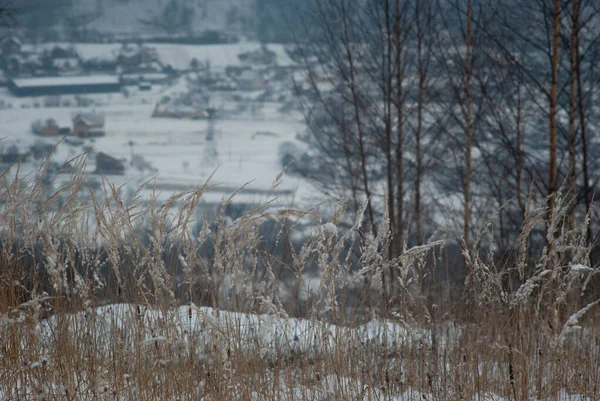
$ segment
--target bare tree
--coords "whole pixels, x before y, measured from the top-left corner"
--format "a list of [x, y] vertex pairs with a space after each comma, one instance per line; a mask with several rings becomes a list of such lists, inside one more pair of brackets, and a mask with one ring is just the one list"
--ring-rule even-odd
[[[576, 96], [577, 76], [576, 71], [578, 62], [577, 58], [579, 9], [579, 0], [572, 0], [572, 10], [571, 27], [569, 49], [569, 99], [568, 122], [568, 149], [569, 157], [568, 188], [571, 198], [576, 192], [577, 177], [576, 166], [576, 131], [577, 109], [577, 94]], [[575, 210], [573, 207], [569, 216], [569, 225], [573, 228], [575, 224]]]
[[[549, 110], [548, 114], [549, 120], [549, 166], [548, 189], [548, 223], [552, 220], [554, 207], [554, 196], [557, 189], [558, 166], [557, 165], [557, 149], [558, 127], [557, 117], [558, 99], [558, 83], [560, 32], [561, 0], [554, 0], [552, 14], [552, 43], [550, 65], [551, 63], [551, 78], [549, 100]], [[551, 245], [553, 241], [547, 241], [547, 245]]]
[[0, 27], [9, 27], [15, 23], [15, 16], [19, 10], [14, 4], [13, 0], [2, 0], [0, 3]]
[[[591, 207], [591, 196], [590, 181], [588, 165], [588, 147], [587, 128], [586, 113], [583, 96], [581, 62], [580, 43], [579, 9], [574, 6], [573, 11], [572, 28], [575, 32], [575, 41], [574, 45], [576, 62], [575, 67], [575, 72], [577, 83], [577, 105], [579, 120], [581, 144], [582, 148], [582, 165], [584, 188], [584, 194], [586, 213]], [[591, 243], [592, 237], [591, 224], [588, 224], [586, 232], [586, 240]], [[578, 7], [580, 2], [577, 0]]]
[[[598, 7], [585, 0], [525, 0], [441, 0], [427, 1], [405, 0], [322, 0], [314, 3], [315, 16], [321, 27], [317, 38], [307, 36], [307, 67], [328, 77], [330, 86], [315, 85], [307, 103], [330, 117], [313, 124], [312, 144], [325, 144], [326, 153], [314, 151], [332, 164], [331, 172], [344, 179], [333, 180], [338, 193], [352, 197], [355, 208], [368, 198], [367, 218], [373, 229], [379, 222], [386, 202], [394, 234], [385, 251], [388, 259], [400, 254], [405, 242], [422, 243], [429, 232], [449, 210], [460, 229], [460, 241], [470, 247], [482, 218], [494, 209], [494, 245], [510, 254], [528, 210], [528, 201], [548, 199], [549, 219], [559, 181], [565, 177], [576, 200], [589, 208], [595, 180], [594, 158], [587, 154], [593, 146], [588, 136], [593, 133], [594, 59], [599, 56], [595, 30]], [[546, 239], [542, 225], [536, 226], [528, 241], [531, 252], [540, 252]], [[390, 290], [395, 277], [392, 270], [381, 277]], [[582, 31], [585, 35], [585, 45], [581, 45]]]
[[[425, 101], [426, 82], [428, 78], [428, 73], [429, 63], [424, 60], [424, 51], [430, 52], [430, 44], [431, 40], [426, 38], [426, 32], [431, 29], [431, 14], [432, 10], [430, 2], [426, 1], [417, 1], [414, 8], [415, 15], [414, 19], [416, 28], [417, 64], [418, 83], [417, 96], [417, 119], [415, 133], [415, 160], [416, 164], [415, 168], [414, 189], [414, 214], [416, 243], [421, 246], [423, 239], [421, 190], [423, 175], [423, 160], [422, 141], [424, 128], [423, 124]], [[423, 48], [427, 45], [427, 49]]]
[[469, 234], [471, 215], [471, 187], [472, 165], [473, 120], [472, 102], [473, 104], [471, 83], [472, 75], [472, 2], [470, 0], [467, 2], [466, 19], [466, 29], [465, 42], [466, 46], [465, 69], [466, 127], [465, 165], [464, 194], [464, 206], [463, 241], [466, 247], [469, 243]]
[[[404, 226], [403, 222], [404, 206], [404, 171], [403, 167], [404, 151], [404, 108], [403, 85], [404, 81], [403, 70], [403, 60], [402, 56], [404, 39], [402, 33], [402, 17], [403, 11], [400, 0], [396, 0], [394, 13], [395, 21], [394, 39], [395, 45], [396, 77], [396, 109], [397, 131], [396, 149], [395, 156], [396, 161], [397, 203], [397, 213], [395, 223], [395, 234], [396, 254], [401, 254], [404, 240], [403, 237]], [[393, 277], [393, 269], [391, 274]]]
[[[438, 39], [438, 46], [439, 56], [442, 60], [447, 86], [453, 95], [451, 100], [445, 99], [445, 109], [463, 135], [457, 135], [457, 130], [448, 129], [446, 133], [460, 150], [460, 157], [456, 160], [458, 171], [461, 175], [463, 204], [462, 213], [462, 241], [468, 247], [471, 227], [473, 162], [472, 153], [475, 139], [474, 135], [475, 125], [473, 90], [474, 65], [473, 0], [459, 1], [461, 0], [444, 1], [438, 0], [438, 9], [442, 17], [446, 34]], [[483, 103], [479, 103], [476, 111], [481, 114], [484, 110]], [[454, 30], [458, 31], [457, 39], [447, 36]]]

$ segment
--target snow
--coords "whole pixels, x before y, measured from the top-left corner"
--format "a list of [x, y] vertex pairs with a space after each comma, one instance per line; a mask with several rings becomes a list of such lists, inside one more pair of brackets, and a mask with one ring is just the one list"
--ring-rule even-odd
[[429, 251], [432, 248], [441, 246], [445, 245], [445, 241], [441, 240], [439, 240], [427, 244], [414, 246], [408, 249], [404, 252], [404, 255], [414, 255]]
[[[243, 53], [252, 52], [260, 49], [261, 44], [254, 42], [248, 42], [244, 43], [211, 45], [203, 45], [199, 46], [193, 45], [151, 44], [147, 45], [157, 49], [159, 60], [165, 64], [170, 64], [174, 69], [185, 70], [190, 68], [190, 62], [194, 58], [201, 62], [209, 61], [211, 68], [222, 69], [228, 66], [233, 66], [237, 67], [245, 65], [237, 56]], [[269, 44], [267, 48], [276, 54], [276, 65], [286, 67], [295, 65], [286, 52], [284, 45], [278, 44]]]
[[[211, 102], [223, 110], [223, 116], [215, 121], [213, 141], [207, 140], [208, 120], [152, 118], [155, 105], [164, 96], [186, 89], [185, 78], [181, 78], [171, 86], [153, 85], [150, 91], [138, 91], [136, 87], [128, 87], [127, 97], [121, 93], [84, 95], [92, 104], [88, 107], [77, 107], [75, 96], [60, 96], [58, 100], [60, 107], [43, 107], [48, 98], [15, 98], [6, 88], [0, 88], [0, 120], [3, 124], [3, 136], [0, 145], [6, 148], [13, 144], [25, 149], [37, 142], [56, 144], [61, 138], [41, 138], [31, 133], [31, 123], [37, 119], [53, 118], [60, 127], [71, 127], [73, 114], [92, 111], [105, 114], [105, 137], [84, 140], [83, 146], [75, 146], [63, 141], [59, 144], [53, 157], [59, 163], [81, 154], [85, 146], [92, 146], [95, 152], [105, 152], [112, 156], [128, 160], [125, 176], [109, 176], [108, 180], [118, 186], [127, 183], [132, 188], [149, 181], [143, 197], [150, 197], [155, 183], [160, 201], [165, 201], [174, 193], [199, 188], [214, 171], [212, 183], [217, 185], [215, 190], [206, 193], [203, 200], [209, 203], [218, 203], [248, 182], [247, 190], [236, 195], [236, 200], [251, 203], [264, 201], [274, 179], [283, 170], [278, 153], [279, 145], [285, 141], [295, 141], [296, 134], [305, 128], [300, 114], [279, 114], [277, 103], [262, 102], [260, 111], [236, 112], [237, 103], [226, 96], [211, 95]], [[272, 195], [284, 204], [291, 205], [292, 201], [299, 202], [310, 197], [309, 189], [300, 178], [284, 175], [281, 186]], [[141, 156], [151, 169], [141, 170], [130, 164], [132, 155]], [[22, 173], [35, 171], [36, 162], [29, 162], [21, 167]], [[87, 172], [93, 172], [95, 168], [93, 153], [88, 160]], [[276, 136], [254, 135], [258, 132], [274, 132]]]
[[[191, 61], [195, 57], [200, 63], [210, 62], [211, 69], [223, 70], [228, 66], [240, 67], [249, 64], [243, 63], [237, 56], [241, 54], [256, 51], [261, 48], [261, 44], [257, 42], [242, 42], [231, 44], [201, 45], [189, 45], [154, 43], [146, 43], [145, 46], [156, 49], [159, 60], [163, 65], [170, 65], [177, 70], [189, 70]], [[102, 44], [86, 44], [81, 43], [71, 45], [83, 60], [115, 60], [122, 45], [118, 43]], [[296, 65], [287, 53], [284, 44], [268, 44], [267, 48], [276, 54], [276, 66], [291, 67]], [[42, 45], [38, 50], [45, 48], [52, 49], [56, 44]], [[30, 46], [25, 46], [29, 52], [35, 49]]]
[[[165, 7], [169, 2], [162, 0], [131, 0], [126, 2], [120, 1], [114, 1], [106, 2], [100, 14], [89, 23], [85, 25], [86, 29], [114, 35], [120, 35], [132, 36], [164, 34], [164, 30], [160, 28], [159, 24], [143, 23], [162, 16]], [[227, 20], [227, 14], [232, 8], [236, 8], [241, 17], [248, 19], [252, 17], [255, 9], [253, 0], [229, 0], [203, 1], [175, 0], [175, 4], [180, 10], [183, 5], [189, 7], [188, 14], [191, 20], [189, 29], [194, 33], [198, 33], [207, 30], [231, 31], [237, 28]], [[69, 13], [74, 16], [94, 14], [98, 13], [98, 0], [77, 0], [70, 5]]]
[[15, 79], [14, 82], [17, 87], [31, 87], [54, 86], [88, 85], [109, 84], [119, 84], [119, 79], [117, 76], [107, 75], [91, 75], [89, 76], [79, 76], [59, 77], [27, 78]]
[[[272, 315], [260, 315], [225, 311], [208, 307], [198, 307], [192, 304], [174, 309], [165, 312], [132, 304], [115, 304], [96, 308], [92, 318], [87, 311], [65, 317], [70, 326], [75, 339], [92, 330], [97, 334], [97, 346], [106, 349], [112, 347], [114, 333], [118, 333], [141, 324], [146, 331], [142, 344], [147, 345], [159, 342], [189, 344], [198, 344], [198, 354], [202, 355], [213, 348], [216, 343], [222, 345], [225, 351], [231, 342], [230, 336], [242, 341], [235, 341], [242, 351], [259, 350], [263, 355], [278, 356], [289, 353], [326, 354], [334, 352], [338, 343], [375, 344], [390, 347], [400, 344], [417, 343], [428, 338], [428, 332], [406, 327], [398, 323], [385, 320], [379, 320], [355, 327], [338, 326], [316, 320], [289, 318]], [[57, 319], [53, 316], [38, 325], [39, 334], [48, 341], [52, 341]]]
[[[216, 212], [216, 206], [242, 186], [246, 186], [232, 201], [250, 206], [270, 201], [273, 207], [295, 207], [312, 206], [314, 194], [302, 178], [285, 174], [276, 191], [271, 190], [274, 179], [284, 170], [279, 157], [279, 147], [282, 142], [295, 142], [298, 134], [306, 128], [300, 110], [281, 112], [281, 101], [257, 101], [264, 91], [248, 93], [237, 91], [204, 91], [201, 96], [209, 95], [207, 104], [219, 111], [212, 127], [206, 119], [152, 118], [156, 105], [166, 97], [177, 98], [196, 89], [185, 75], [160, 83], [153, 84], [149, 90], [142, 91], [135, 85], [126, 87], [126, 91], [107, 94], [66, 95], [49, 97], [14, 97], [7, 88], [0, 88], [0, 120], [3, 126], [3, 137], [0, 146], [5, 149], [14, 145], [25, 151], [35, 143], [54, 145], [61, 141], [62, 137], [39, 137], [30, 133], [33, 120], [53, 118], [61, 128], [72, 127], [72, 116], [81, 113], [95, 112], [105, 115], [105, 136], [83, 140], [78, 144], [72, 141], [62, 141], [51, 158], [60, 165], [91, 148], [85, 172], [95, 173], [95, 153], [102, 152], [126, 162], [125, 175], [110, 175], [106, 179], [117, 187], [123, 186], [124, 198], [146, 183], [140, 194], [143, 200], [154, 198], [162, 205], [174, 194], [197, 189], [214, 173], [211, 183], [215, 186], [203, 194], [199, 212]], [[261, 49], [261, 43], [247, 42], [227, 45], [203, 45], [145, 44], [156, 49], [160, 59], [182, 69], [189, 69], [192, 57], [204, 65], [208, 60], [212, 71], [243, 65], [237, 55]], [[91, 59], [115, 59], [122, 44], [71, 44], [50, 43], [29, 47], [28, 51], [50, 50], [57, 45], [72, 46], [84, 61]], [[17, 80], [17, 85], [69, 85], [97, 83], [118, 83], [118, 77], [110, 75], [97, 76], [30, 78]], [[290, 99], [293, 91], [284, 82], [273, 81], [268, 87], [278, 98]], [[277, 65], [293, 65], [282, 44], [267, 44], [267, 48], [277, 55]], [[20, 167], [20, 176], [33, 173], [39, 166], [39, 162], [32, 159]], [[164, 78], [162, 73], [133, 74], [147, 78]], [[67, 173], [57, 178], [56, 186], [64, 184], [69, 178]], [[270, 136], [256, 134], [263, 132], [275, 134]], [[100, 181], [98, 175], [91, 180]]]
[[335, 225], [335, 224], [331, 222], [327, 222], [327, 223], [321, 226], [321, 228], [323, 233], [327, 233], [333, 235], [337, 235], [338, 229]]
[[158, 72], [150, 73], [142, 72], [144, 73], [131, 73], [123, 74], [123, 78], [126, 79], [140, 79], [148, 81], [162, 81], [168, 79], [169, 77], [167, 74]]
[[571, 271], [591, 271], [594, 270], [584, 265], [578, 264], [576, 264], [571, 266]]

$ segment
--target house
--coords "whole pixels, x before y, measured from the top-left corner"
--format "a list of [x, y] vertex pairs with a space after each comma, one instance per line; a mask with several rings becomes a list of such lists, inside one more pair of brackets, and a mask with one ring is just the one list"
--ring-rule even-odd
[[83, 69], [87, 71], [96, 71], [100, 72], [111, 73], [115, 71], [117, 67], [117, 63], [116, 59], [109, 57], [94, 57], [92, 58], [85, 59], [81, 61]]
[[67, 57], [63, 58], [56, 58], [52, 59], [52, 69], [60, 73], [73, 73], [79, 71], [80, 63], [79, 59], [75, 57]]
[[136, 67], [145, 64], [149, 64], [158, 61], [158, 54], [155, 48], [153, 48], [141, 45], [130, 45], [124, 43], [118, 51], [117, 60], [118, 64], [124, 67]]
[[262, 74], [256, 71], [252, 70], [244, 70], [237, 78], [238, 86], [240, 90], [249, 91], [253, 91], [265, 89], [267, 87], [268, 81]]
[[256, 50], [244, 53], [238, 55], [238, 58], [241, 62], [253, 64], [266, 65], [274, 64], [276, 62], [277, 56], [275, 52], [271, 50], [265, 45]]
[[0, 42], [0, 67], [2, 67], [8, 75], [18, 75], [21, 71], [21, 67], [23, 63], [22, 44], [20, 40], [13, 36], [4, 38]]
[[152, 117], [174, 118], [179, 119], [204, 119], [208, 118], [208, 114], [204, 108], [196, 106], [182, 104], [168, 103], [166, 104], [157, 104], [153, 112]]
[[20, 149], [18, 145], [12, 145], [5, 149], [3, 147], [0, 151], [0, 163], [7, 164], [11, 164], [19, 162], [26, 162], [29, 157], [29, 151], [24, 151]]
[[22, 42], [18, 38], [14, 36], [9, 37], [5, 38], [0, 42], [0, 49], [4, 57], [8, 57], [8, 56], [20, 54], [22, 49]]
[[137, 85], [143, 82], [146, 82], [152, 84], [161, 84], [166, 83], [169, 79], [169, 75], [164, 73], [158, 72], [140, 72], [138, 73], [129, 73], [121, 75], [121, 83], [124, 85]]
[[103, 136], [105, 135], [104, 127], [105, 123], [105, 117], [103, 113], [89, 112], [79, 113], [73, 115], [73, 135], [76, 136], [85, 138]]
[[24, 60], [22, 56], [18, 54], [8, 55], [5, 59], [3, 56], [3, 62], [4, 68], [7, 74], [11, 76], [15, 76], [21, 73], [22, 67], [24, 63]]
[[142, 81], [138, 85], [138, 89], [141, 91], [149, 91], [152, 89], [152, 85], [151, 83]]
[[76, 50], [72, 47], [65, 48], [65, 47], [58, 46], [54, 46], [51, 50], [49, 55], [51, 59], [61, 59], [74, 58], [78, 58], [78, 55]]
[[96, 172], [100, 174], [113, 174], [120, 175], [124, 174], [125, 168], [125, 163], [121, 160], [115, 158], [103, 152], [99, 152], [96, 157]]
[[110, 93], [115, 92], [120, 92], [121, 85], [118, 77], [110, 75], [91, 75], [89, 76], [55, 77], [26, 78], [10, 80], [8, 86], [12, 93], [18, 96], [52, 96], [68, 94]]
[[37, 120], [33, 122], [31, 127], [34, 134], [44, 136], [57, 136], [61, 133], [60, 128], [55, 120], [51, 118], [49, 118], [43, 121], [41, 120]]
[[21, 73], [34, 74], [39, 73], [43, 68], [42, 60], [40, 59], [39, 54], [32, 53], [24, 55], [22, 64], [21, 69]]
[[252, 69], [252, 67], [247, 65], [229, 65], [225, 67], [225, 74], [230, 77], [236, 77], [240, 75], [245, 71], [253, 70]]
[[157, 104], [151, 117], [157, 117], [195, 119], [205, 119], [209, 117], [207, 109], [207, 99], [202, 94], [195, 92], [187, 92], [189, 93], [182, 94], [175, 98], [165, 97]]
[[55, 145], [43, 142], [38, 140], [34, 144], [29, 147], [29, 152], [33, 157], [34, 159], [38, 160], [48, 156], [53, 153], [55, 149]]

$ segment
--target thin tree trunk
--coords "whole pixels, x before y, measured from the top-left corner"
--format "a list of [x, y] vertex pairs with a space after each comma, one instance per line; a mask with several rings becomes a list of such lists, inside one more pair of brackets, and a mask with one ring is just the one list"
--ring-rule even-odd
[[521, 213], [522, 222], [524, 221], [526, 212], [522, 194], [522, 184], [523, 162], [523, 156], [522, 145], [523, 141], [522, 134], [522, 95], [521, 91], [522, 83], [522, 75], [519, 71], [519, 84], [517, 88], [517, 106], [516, 127], [517, 145], [516, 143], [517, 159], [517, 175], [516, 192], [517, 200]]
[[418, 80], [417, 118], [417, 125], [415, 135], [415, 154], [416, 162], [415, 185], [415, 214], [416, 236], [417, 245], [421, 245], [423, 241], [421, 214], [421, 193], [422, 167], [421, 141], [423, 122], [423, 108], [424, 98], [425, 72], [423, 64], [423, 42], [423, 36], [420, 18], [420, 11], [419, 2], [417, 0], [415, 10], [415, 17], [417, 29], [417, 58]]
[[395, 21], [396, 60], [397, 99], [396, 103], [397, 111], [397, 133], [396, 156], [397, 201], [396, 231], [397, 235], [396, 243], [397, 247], [397, 253], [401, 255], [403, 246], [403, 215], [404, 199], [403, 176], [403, 165], [404, 117], [403, 91], [402, 89], [403, 79], [402, 56], [401, 17], [400, 0], [396, 0]]
[[466, 111], [466, 143], [465, 156], [466, 162], [464, 184], [464, 222], [463, 241], [468, 248], [469, 243], [471, 195], [472, 157], [473, 124], [472, 117], [472, 93], [471, 88], [472, 66], [472, 4], [470, 0], [467, 5], [466, 48], [465, 73]]
[[[384, 241], [384, 251], [390, 261], [393, 257], [394, 249], [394, 223], [393, 180], [392, 134], [392, 119], [391, 115], [392, 109], [392, 51], [391, 34], [390, 11], [390, 0], [385, 0], [384, 6], [385, 18], [385, 30], [383, 39], [384, 43], [384, 65], [382, 69], [383, 73], [384, 91], [384, 111], [385, 133], [387, 193], [387, 208], [392, 236], [391, 241]], [[383, 269], [380, 274], [382, 283], [384, 311], [388, 304], [388, 291], [386, 278], [387, 272]], [[392, 285], [390, 277], [390, 287]]]
[[372, 235], [376, 235], [375, 221], [370, 189], [367, 168], [366, 152], [364, 142], [364, 136], [360, 105], [360, 100], [356, 88], [356, 81], [354, 60], [350, 46], [350, 41], [347, 29], [347, 12], [344, 1], [342, 4], [342, 18], [344, 22], [344, 45], [350, 73], [350, 87], [354, 111], [358, 134], [359, 150], [361, 173], [365, 195], [367, 198], [367, 211], [370, 221]]
[[[548, 229], [553, 216], [554, 202], [554, 196], [557, 189], [557, 135], [558, 137], [557, 116], [558, 82], [559, 52], [560, 30], [560, 0], [554, 0], [554, 5], [552, 15], [553, 32], [551, 60], [551, 84], [549, 102], [549, 128], [550, 126], [549, 139], [550, 152], [549, 159], [548, 204], [548, 210], [547, 215], [548, 219], [547, 223]], [[548, 250], [551, 251], [551, 241], [547, 240]]]
[[343, 140], [343, 146], [346, 164], [350, 178], [350, 182], [353, 204], [355, 213], [357, 213], [359, 208], [359, 204], [357, 194], [357, 189], [356, 178], [353, 170], [351, 159], [351, 154], [348, 141], [348, 135], [346, 127], [346, 123], [344, 101], [342, 96], [341, 103], [341, 119], [340, 126], [342, 134]]
[[[575, 50], [575, 77], [577, 81], [577, 110], [579, 113], [579, 128], [581, 144], [581, 169], [583, 172], [583, 189], [585, 204], [585, 209], [587, 213], [592, 206], [592, 192], [590, 188], [590, 176], [588, 166], [587, 131], [587, 125], [585, 115], [585, 105], [583, 101], [583, 89], [581, 81], [581, 57], [579, 47], [579, 32], [580, 28], [579, 24], [580, 10], [581, 5], [580, 0], [573, 0], [573, 19], [574, 43], [571, 43]], [[588, 224], [585, 239], [588, 243], [592, 241], [592, 227]]]
[[[568, 142], [569, 164], [568, 182], [569, 188], [569, 196], [577, 196], [576, 183], [576, 120], [577, 116], [576, 75], [577, 53], [576, 49], [578, 45], [577, 37], [579, 6], [579, 0], [573, 0], [572, 21], [570, 41], [569, 76], [569, 105], [568, 128]], [[575, 207], [570, 209], [568, 218], [570, 227], [574, 229], [575, 221]]]
[[385, 71], [385, 81], [386, 85], [385, 102], [386, 111], [385, 119], [386, 141], [386, 156], [387, 178], [387, 195], [388, 209], [392, 239], [387, 250], [389, 259], [394, 258], [395, 246], [395, 223], [396, 223], [394, 211], [394, 178], [393, 163], [392, 140], [392, 101], [393, 85], [392, 78], [393, 74], [392, 69], [392, 49], [390, 11], [390, 0], [386, 0], [385, 4], [386, 22], [386, 55], [385, 60], [386, 64]]
[[[577, 82], [577, 96], [579, 117], [580, 135], [582, 150], [582, 166], [584, 185], [584, 192], [586, 212], [590, 210], [591, 206], [591, 193], [589, 177], [587, 139], [587, 128], [585, 110], [583, 95], [581, 71], [581, 59], [579, 45], [579, 1], [577, 0], [577, 18], [572, 21], [577, 24], [575, 40], [576, 38], [575, 48], [576, 56], [575, 71]], [[588, 243], [592, 241], [592, 236], [591, 227], [588, 223], [587, 232], [586, 231], [587, 237], [586, 239]]]

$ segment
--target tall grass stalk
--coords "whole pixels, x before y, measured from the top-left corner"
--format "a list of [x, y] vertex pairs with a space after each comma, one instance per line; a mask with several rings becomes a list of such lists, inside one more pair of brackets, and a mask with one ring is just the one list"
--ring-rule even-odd
[[[0, 398], [12, 400], [379, 400], [408, 399], [435, 400], [480, 399], [600, 399], [600, 321], [598, 313], [598, 270], [591, 266], [585, 236], [590, 215], [574, 230], [565, 224], [569, 202], [559, 191], [550, 223], [545, 221], [546, 210], [528, 201], [524, 223], [510, 259], [496, 257], [492, 241], [494, 216], [484, 222], [471, 246], [461, 249], [468, 272], [457, 297], [439, 297], [439, 272], [448, 269], [444, 249], [449, 243], [449, 230], [420, 247], [410, 248], [391, 261], [383, 253], [391, 237], [385, 218], [374, 236], [361, 233], [366, 202], [352, 222], [346, 214], [348, 203], [341, 200], [328, 222], [316, 210], [272, 209], [274, 197], [232, 222], [224, 211], [235, 195], [224, 201], [213, 221], [197, 220], [199, 204], [210, 183], [170, 198], [166, 203], [141, 198], [142, 187], [125, 201], [121, 189], [104, 180], [101, 193], [91, 190], [84, 170], [85, 156], [73, 159], [74, 171], [65, 184], [49, 175], [46, 162], [34, 176], [10, 178], [0, 175]], [[548, 223], [551, 248], [533, 256], [528, 246], [532, 232]], [[292, 244], [292, 233], [309, 223], [313, 226], [300, 248]], [[276, 227], [275, 241], [269, 245], [263, 235], [266, 226]], [[395, 269], [396, 282], [383, 285], [390, 268]], [[308, 271], [317, 272], [318, 286], [306, 281]], [[385, 292], [393, 298], [384, 305]], [[271, 188], [279, 186], [280, 175]]]

